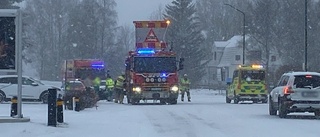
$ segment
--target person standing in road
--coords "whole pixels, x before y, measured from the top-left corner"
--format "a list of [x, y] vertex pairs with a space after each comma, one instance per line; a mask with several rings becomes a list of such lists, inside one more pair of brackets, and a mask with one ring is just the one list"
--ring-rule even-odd
[[183, 78], [180, 80], [180, 85], [181, 97], [181, 101], [184, 101], [184, 96], [185, 92], [187, 93], [188, 101], [189, 102], [191, 102], [190, 89], [190, 84], [191, 84], [189, 79], [188, 78], [187, 74], [184, 74]]
[[123, 74], [118, 77], [115, 83], [115, 103], [118, 103], [123, 104], [124, 92], [125, 76], [124, 72]]
[[94, 81], [93, 79], [93, 86], [96, 93], [97, 94], [99, 95], [100, 89], [101, 80], [100, 77], [96, 76], [98, 77], [95, 77]]
[[114, 82], [110, 75], [107, 75], [106, 84], [106, 93], [107, 101], [112, 101], [113, 99], [112, 95], [113, 95], [114, 86]]

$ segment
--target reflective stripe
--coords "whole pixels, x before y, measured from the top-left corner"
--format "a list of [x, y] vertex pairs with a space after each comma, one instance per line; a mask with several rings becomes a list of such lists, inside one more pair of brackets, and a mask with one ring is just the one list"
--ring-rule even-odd
[[123, 76], [119, 76], [116, 83], [116, 87], [121, 88], [123, 87], [123, 83], [125, 79]]

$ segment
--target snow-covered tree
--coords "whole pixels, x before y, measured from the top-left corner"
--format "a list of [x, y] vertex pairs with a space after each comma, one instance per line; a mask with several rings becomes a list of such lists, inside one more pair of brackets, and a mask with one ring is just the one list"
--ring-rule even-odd
[[199, 19], [196, 14], [196, 8], [194, 3], [190, 0], [175, 0], [170, 4], [166, 6], [165, 13], [165, 17], [172, 22], [168, 29], [167, 40], [170, 44], [172, 49], [177, 52], [179, 56], [185, 59], [184, 66], [184, 70], [182, 70], [182, 73], [187, 73], [192, 81], [193, 85], [196, 85], [201, 79], [205, 73], [204, 65], [205, 66], [207, 61], [207, 57], [211, 51], [207, 50], [205, 45], [203, 43], [205, 39], [200, 24]]
[[26, 15], [25, 20], [30, 24], [26, 26], [26, 35], [34, 46], [28, 49], [29, 57], [33, 59], [40, 75], [40, 79], [58, 79], [60, 74], [62, 61], [66, 59], [83, 58], [95, 58], [104, 59], [105, 54], [108, 54], [108, 47], [114, 45], [114, 40], [116, 28], [116, 19], [117, 15], [114, 8], [115, 4], [114, 0], [99, 0], [89, 1], [67, 0], [50, 0], [46, 1], [38, 0], [30, 0], [26, 2], [25, 16]]
[[25, 37], [29, 39], [33, 46], [27, 50], [32, 61], [37, 68], [39, 75], [41, 79], [57, 79], [60, 73], [62, 60], [64, 59], [66, 52], [64, 49], [66, 45], [66, 38], [67, 34], [66, 32], [68, 17], [69, 9], [72, 7], [74, 0], [51, 0], [47, 1], [35, 0], [26, 1], [26, 8], [24, 11], [24, 22], [28, 24], [25, 27]]

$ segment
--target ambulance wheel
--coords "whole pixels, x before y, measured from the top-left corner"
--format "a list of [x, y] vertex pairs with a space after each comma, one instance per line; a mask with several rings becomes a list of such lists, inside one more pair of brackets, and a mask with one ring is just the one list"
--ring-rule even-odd
[[239, 102], [239, 98], [234, 92], [234, 104], [238, 104]]
[[268, 99], [264, 99], [263, 101], [262, 99], [262, 103], [265, 103], [263, 104], [268, 103]]
[[226, 103], [231, 103], [231, 99], [229, 99], [226, 95]]

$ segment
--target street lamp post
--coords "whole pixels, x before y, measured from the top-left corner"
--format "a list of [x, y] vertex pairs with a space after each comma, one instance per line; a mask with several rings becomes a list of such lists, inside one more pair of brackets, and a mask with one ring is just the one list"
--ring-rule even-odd
[[243, 14], [243, 50], [242, 48], [243, 51], [242, 56], [243, 54], [242, 63], [244, 66], [245, 62], [245, 13], [242, 11], [229, 4], [223, 4], [226, 5], [234, 9], [242, 14]]
[[304, 71], [308, 71], [307, 64], [307, 53], [308, 41], [307, 37], [308, 38], [307, 34], [308, 30], [308, 21], [307, 6], [307, 2], [308, 4], [307, 0], [305, 0], [305, 48], [304, 57], [305, 55], [304, 60]]

